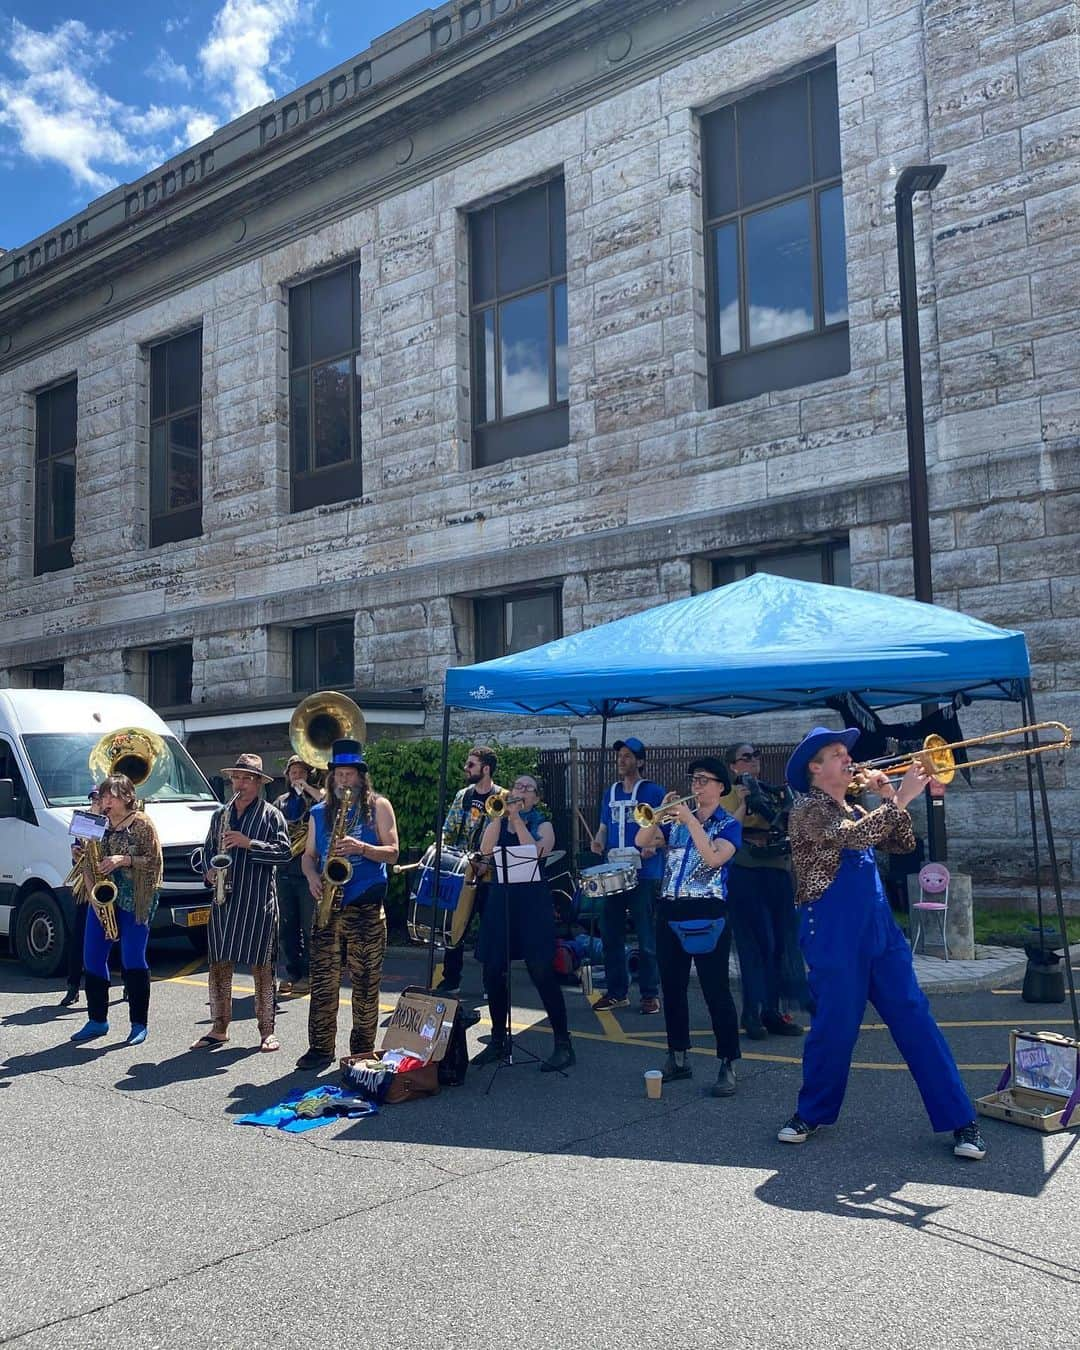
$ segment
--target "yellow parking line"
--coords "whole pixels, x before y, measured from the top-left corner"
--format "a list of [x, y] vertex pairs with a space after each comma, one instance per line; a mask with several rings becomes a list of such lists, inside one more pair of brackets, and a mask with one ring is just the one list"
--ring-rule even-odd
[[[186, 975], [178, 974], [168, 981], [203, 988], [208, 988], [208, 979], [192, 979]], [[239, 984], [234, 981], [234, 993], [245, 994], [254, 993], [254, 984], [243, 983]], [[388, 1013], [394, 1010], [396, 1004], [380, 1002], [379, 1009], [381, 1013]], [[339, 995], [339, 1004], [351, 1004], [351, 991]], [[303, 995], [297, 998], [289, 998], [285, 1001], [291, 1004], [308, 1000], [310, 995]]]
[[170, 976], [155, 977], [153, 982], [178, 982], [183, 980], [183, 978], [192, 974], [202, 965], [205, 958], [201, 957], [197, 957]]

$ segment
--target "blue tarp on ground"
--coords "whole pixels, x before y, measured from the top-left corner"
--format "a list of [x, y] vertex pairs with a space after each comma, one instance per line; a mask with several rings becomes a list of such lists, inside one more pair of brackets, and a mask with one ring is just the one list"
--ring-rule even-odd
[[447, 671], [444, 694], [449, 707], [496, 712], [619, 716], [681, 710], [734, 716], [791, 707], [818, 707], [828, 695], [853, 691], [876, 708], [947, 699], [964, 690], [974, 698], [1017, 699], [1030, 670], [1025, 636], [947, 609], [890, 596], [756, 573], [733, 584], [640, 613], [511, 656]]

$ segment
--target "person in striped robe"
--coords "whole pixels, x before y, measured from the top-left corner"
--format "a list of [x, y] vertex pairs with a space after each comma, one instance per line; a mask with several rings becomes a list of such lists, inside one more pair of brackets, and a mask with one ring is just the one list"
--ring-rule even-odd
[[226, 1043], [232, 1015], [232, 978], [236, 964], [250, 965], [254, 978], [256, 1014], [262, 1052], [281, 1049], [275, 1034], [275, 984], [273, 962], [277, 944], [278, 912], [274, 867], [290, 860], [291, 850], [287, 824], [281, 811], [261, 797], [262, 787], [273, 778], [264, 772], [260, 755], [240, 754], [234, 765], [219, 772], [231, 781], [235, 799], [215, 813], [202, 848], [207, 884], [214, 885], [214, 874], [206, 864], [221, 848], [231, 856], [226, 903], [213, 906], [209, 926], [209, 989], [212, 1024], [210, 1031], [198, 1038], [191, 1048], [207, 1048]]

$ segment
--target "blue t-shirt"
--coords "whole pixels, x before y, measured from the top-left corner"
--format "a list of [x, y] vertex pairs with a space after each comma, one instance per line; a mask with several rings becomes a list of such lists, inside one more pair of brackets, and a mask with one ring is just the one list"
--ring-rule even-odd
[[[673, 899], [677, 897], [706, 897], [726, 901], [726, 881], [727, 863], [714, 869], [704, 863], [691, 837], [689, 827], [681, 822], [661, 826], [667, 846], [663, 886], [661, 890], [662, 899]], [[720, 806], [703, 825], [704, 831], [713, 843], [726, 839], [738, 850], [742, 841], [742, 825]]]
[[[352, 866], [352, 875], [343, 889], [341, 902], [343, 906], [356, 901], [370, 888], [387, 880], [387, 865], [353, 853], [347, 857]], [[315, 841], [320, 872], [324, 866], [331, 825], [327, 815], [328, 802], [315, 804], [311, 810], [311, 818], [315, 826]], [[357, 811], [347, 817], [346, 834], [373, 845], [378, 845], [379, 841], [373, 816], [360, 824]]]
[[[641, 802], [657, 808], [666, 794], [664, 789], [654, 782], [641, 779], [632, 791], [625, 790], [620, 779], [608, 788], [601, 800], [599, 821], [607, 827], [606, 847], [609, 854], [612, 849], [632, 847], [636, 849], [635, 838], [640, 827], [633, 817], [633, 806]], [[663, 875], [664, 860], [659, 852], [648, 858], [641, 858], [640, 879], [658, 879]]]

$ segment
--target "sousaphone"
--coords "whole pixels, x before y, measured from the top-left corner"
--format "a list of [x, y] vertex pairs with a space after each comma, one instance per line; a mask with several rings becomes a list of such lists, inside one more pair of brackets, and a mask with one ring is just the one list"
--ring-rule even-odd
[[366, 742], [366, 726], [364, 716], [355, 702], [344, 694], [336, 691], [318, 691], [303, 699], [292, 715], [289, 728], [289, 737], [294, 753], [315, 768], [326, 771], [330, 760], [333, 743], [341, 739], [351, 739], [362, 743]]

